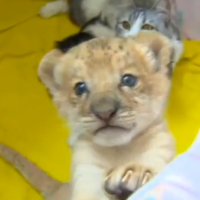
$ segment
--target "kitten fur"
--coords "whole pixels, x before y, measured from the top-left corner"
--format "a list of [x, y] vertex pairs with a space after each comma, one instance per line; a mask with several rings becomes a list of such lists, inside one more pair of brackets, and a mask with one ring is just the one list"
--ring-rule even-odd
[[[129, 8], [133, 6], [144, 6], [148, 8], [150, 8], [158, 1], [156, 0], [105, 0], [100, 0], [96, 1], [90, 0], [68, 0], [70, 1], [64, 0], [56, 0], [46, 4], [46, 5], [42, 7], [40, 11], [40, 15], [45, 18], [47, 18], [51, 17], [60, 13], [66, 13], [68, 12], [70, 17], [74, 23], [80, 26], [82, 26], [86, 23], [92, 19], [96, 17], [101, 13], [105, 11], [109, 13], [110, 8], [115, 7], [129, 7]], [[169, 0], [166, 0], [163, 2], [167, 1]]]
[[72, 179], [70, 184], [64, 183], [60, 185], [32, 163], [10, 148], [4, 145], [0, 145], [0, 155], [11, 164], [19, 170], [21, 174], [41, 192], [46, 200], [90, 200], [99, 199], [106, 200], [110, 199], [110, 195], [120, 196], [125, 191], [134, 192], [163, 169], [175, 157], [175, 140], [168, 130], [162, 116], [164, 106], [170, 89], [172, 72], [173, 50], [169, 39], [158, 33], [150, 32], [141, 32], [137, 36], [125, 38], [103, 38], [93, 39], [69, 50], [66, 55], [56, 48], [43, 57], [39, 67], [39, 77], [52, 95], [54, 103], [62, 116], [67, 119], [73, 131], [71, 136], [76, 138], [73, 148], [72, 165]]
[[66, 52], [73, 47], [78, 45], [82, 43], [97, 37], [105, 36], [109, 37], [113, 37], [117, 34], [115, 34], [115, 30], [107, 25], [102, 19], [101, 21], [101, 17], [96, 17], [91, 20], [84, 25], [79, 32], [68, 37], [63, 39], [63, 40], [56, 43], [56, 48], [61, 50], [62, 52]]
[[[84, 25], [80, 31], [80, 32], [74, 35], [70, 36], [62, 41], [60, 41], [56, 47], [64, 52], [72, 47], [96, 37], [100, 37], [104, 36], [108, 37], [121, 36], [126, 36], [137, 35], [141, 31], [156, 31], [161, 33], [168, 37], [171, 41], [174, 47], [175, 54], [175, 58], [174, 67], [180, 59], [182, 55], [184, 48], [180, 32], [177, 26], [175, 26], [175, 21], [172, 17], [170, 13], [167, 9], [167, 6], [169, 6], [169, 1], [165, 0], [158, 0], [146, 1], [148, 0], [138, 1], [139, 0], [131, 1], [127, 0], [123, 2], [120, 0], [109, 0], [106, 5], [105, 8], [98, 16], [93, 18]], [[130, 23], [130, 29], [124, 29], [122, 25], [124, 21]], [[143, 25], [151, 25], [153, 28], [153, 30], [142, 29]]]
[[51, 17], [60, 13], [69, 13], [69, 15], [73, 22], [80, 26], [82, 26], [93, 18], [98, 16], [102, 10], [104, 6], [109, 0], [100, 0], [96, 1], [90, 0], [70, 0], [69, 2], [66, 0], [56, 0], [46, 4], [46, 5], [42, 7], [40, 11], [40, 15], [45, 18], [47, 18]]
[[113, 15], [113, 11], [117, 8], [127, 8], [144, 7], [148, 9], [150, 9], [153, 7], [170, 8], [171, 6], [171, 0], [100, 0], [96, 1], [90, 0], [56, 0], [46, 4], [46, 5], [42, 7], [40, 11], [40, 15], [45, 18], [48, 18], [57, 14], [62, 13], [69, 13], [69, 15], [72, 21], [76, 24], [80, 26], [82, 26], [92, 19], [98, 17], [101, 13], [105, 12], [111, 16]]
[[[118, 22], [116, 26], [116, 31], [117, 35], [122, 36], [127, 36], [136, 35], [141, 31], [156, 31], [168, 37], [171, 41], [175, 51], [175, 59], [174, 66], [179, 61], [182, 55], [184, 49], [183, 42], [181, 36], [181, 34], [178, 28], [175, 24], [175, 18], [173, 21], [173, 19], [167, 10], [163, 8], [163, 9], [156, 7], [149, 8], [144, 6], [145, 7], [135, 7], [135, 9], [126, 9], [126, 11], [121, 12], [121, 13], [118, 17]], [[131, 25], [129, 29], [125, 29], [122, 24], [123, 22], [127, 22]], [[149, 30], [145, 28], [142, 28], [146, 25], [153, 27], [151, 28], [153, 29]]]
[[[46, 5], [42, 7], [40, 11], [40, 15], [45, 18], [48, 18], [60, 13], [64, 13], [69, 12], [69, 15], [72, 21], [76, 24], [80, 26], [82, 26], [86, 23], [92, 19], [96, 17], [105, 9], [107, 4], [110, 2], [117, 4], [122, 2], [122, 0], [100, 0], [96, 1], [90, 0], [70, 0], [69, 2], [66, 0], [58, 0], [47, 3]], [[127, 0], [125, 1], [129, 1], [131, 0]]]
[[[104, 10], [101, 11], [101, 14], [99, 11], [95, 16], [93, 15], [92, 17], [88, 17], [84, 22], [84, 23], [79, 32], [66, 38], [65, 38], [57, 43], [56, 47], [64, 52], [65, 52], [72, 47], [89, 40], [93, 38], [105, 36], [108, 37], [112, 37], [116, 36], [116, 32], [115, 29], [117, 21], [118, 16], [121, 11], [126, 9], [132, 5], [134, 5], [133, 4], [127, 1], [129, 3], [123, 3], [123, 5], [121, 5], [121, 0], [108, 0]], [[77, 0], [71, 1], [71, 3], [74, 7], [77, 2], [76, 1]], [[79, 5], [77, 9], [74, 9], [74, 12], [77, 12], [78, 8], [80, 7], [80, 0], [78, 5]], [[82, 16], [80, 19], [84, 19]], [[94, 5], [92, 4], [94, 3], [90, 4], [88, 5]], [[79, 13], [84, 13], [82, 12], [78, 12]], [[72, 15], [71, 18], [73, 18]]]

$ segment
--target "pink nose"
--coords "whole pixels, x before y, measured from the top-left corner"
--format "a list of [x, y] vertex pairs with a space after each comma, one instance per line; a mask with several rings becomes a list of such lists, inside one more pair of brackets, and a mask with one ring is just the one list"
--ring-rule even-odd
[[110, 110], [97, 112], [94, 113], [96, 117], [104, 121], [108, 121], [109, 120], [115, 116], [117, 112], [117, 109], [112, 109], [114, 110]]
[[115, 116], [119, 109], [119, 101], [113, 98], [103, 97], [105, 98], [98, 99], [98, 101], [93, 102], [91, 106], [91, 112], [99, 119], [104, 121], [108, 121], [112, 119]]

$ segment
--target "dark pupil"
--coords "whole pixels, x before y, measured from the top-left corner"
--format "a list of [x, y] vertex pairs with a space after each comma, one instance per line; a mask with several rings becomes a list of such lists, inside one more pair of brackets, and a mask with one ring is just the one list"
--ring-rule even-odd
[[86, 91], [87, 93], [87, 87], [85, 83], [81, 82], [82, 83], [77, 83], [75, 87], [75, 93], [80, 96], [81, 95], [85, 93]]
[[141, 28], [148, 30], [152, 30], [154, 28], [150, 25], [147, 24], [145, 25]]
[[128, 21], [124, 21], [122, 24], [124, 29], [130, 29], [130, 25]]
[[136, 85], [137, 83], [137, 78], [135, 76], [131, 75], [127, 75], [129, 74], [125, 75], [122, 77], [122, 85], [125, 86], [132, 87]]

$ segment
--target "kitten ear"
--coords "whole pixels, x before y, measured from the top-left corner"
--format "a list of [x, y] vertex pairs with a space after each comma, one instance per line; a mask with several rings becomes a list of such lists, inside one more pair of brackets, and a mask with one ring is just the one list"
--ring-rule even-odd
[[55, 70], [56, 66], [58, 63], [60, 59], [63, 54], [60, 50], [56, 49], [52, 50], [43, 57], [39, 65], [39, 67], [38, 74], [40, 79], [45, 86], [49, 89], [52, 94], [57, 91], [59, 86], [57, 82], [56, 81], [55, 74]]
[[163, 71], [164, 71], [171, 77], [173, 71], [175, 52], [172, 43], [168, 38], [161, 34], [156, 32], [140, 32], [136, 38], [136, 41], [147, 46], [155, 60], [156, 71], [160, 70]]

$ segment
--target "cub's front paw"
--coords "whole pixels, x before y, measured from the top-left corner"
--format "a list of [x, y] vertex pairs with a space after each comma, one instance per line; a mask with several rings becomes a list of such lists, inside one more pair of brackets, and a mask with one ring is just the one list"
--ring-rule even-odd
[[150, 180], [155, 174], [150, 168], [144, 167], [140, 165], [127, 165], [129, 166], [120, 167], [113, 170], [109, 172], [106, 178], [105, 183], [105, 190], [108, 194], [113, 195], [119, 199], [125, 199], [139, 188]]

